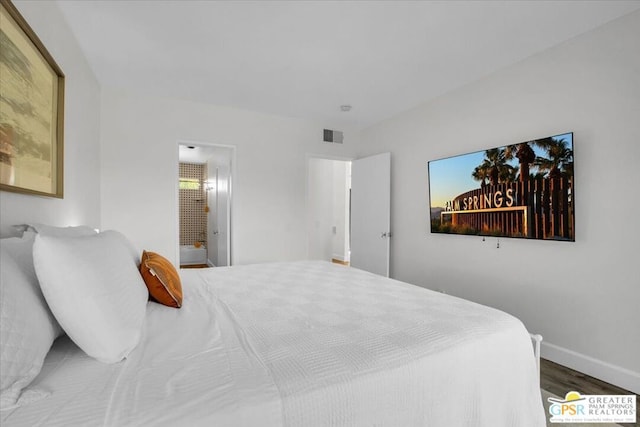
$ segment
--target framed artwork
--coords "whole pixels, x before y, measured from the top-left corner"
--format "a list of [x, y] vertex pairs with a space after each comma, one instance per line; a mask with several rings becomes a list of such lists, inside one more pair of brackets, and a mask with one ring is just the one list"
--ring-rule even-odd
[[63, 171], [64, 75], [42, 43], [12, 3], [8, 0], [0, 0], [0, 190], [61, 198], [63, 197]]

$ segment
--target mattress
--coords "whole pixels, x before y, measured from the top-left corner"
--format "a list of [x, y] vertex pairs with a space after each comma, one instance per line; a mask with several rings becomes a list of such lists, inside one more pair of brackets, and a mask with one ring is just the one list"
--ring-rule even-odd
[[42, 371], [29, 388], [46, 396], [26, 406], [0, 413], [3, 426], [237, 426], [545, 426], [545, 421], [534, 358], [528, 333], [518, 319], [498, 310], [344, 266], [318, 261], [302, 261], [181, 271], [184, 296], [183, 307], [178, 310], [149, 302], [142, 341], [126, 361], [109, 366], [89, 358], [66, 337], [58, 339], [47, 357]]

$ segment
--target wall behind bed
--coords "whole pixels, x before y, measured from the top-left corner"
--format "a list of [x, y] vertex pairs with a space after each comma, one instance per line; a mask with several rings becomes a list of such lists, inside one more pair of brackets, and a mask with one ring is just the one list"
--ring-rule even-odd
[[233, 264], [306, 259], [308, 250], [308, 240], [306, 216], [306, 165], [308, 152], [333, 156], [349, 156], [357, 141], [357, 133], [343, 127], [337, 128], [345, 131], [345, 144], [323, 144], [322, 129], [333, 125], [294, 118], [276, 116], [228, 107], [211, 105], [121, 91], [104, 88], [102, 96], [102, 128], [101, 155], [103, 228], [119, 229], [139, 248], [158, 252], [176, 262], [178, 212], [176, 195], [177, 177], [177, 141], [204, 142], [237, 146], [233, 182], [232, 219], [232, 260]]
[[99, 172], [100, 88], [95, 77], [55, 2], [42, 2], [14, 1], [15, 5], [54, 58], [66, 76], [65, 88], [64, 161], [64, 199], [35, 196], [0, 191], [0, 233], [4, 236], [16, 234], [10, 226], [27, 222], [37, 222], [61, 226], [85, 224], [94, 227], [100, 227], [100, 176]]
[[[391, 269], [393, 277], [429, 288], [440, 290], [502, 309], [521, 318], [529, 330], [544, 335], [543, 356], [640, 393], [640, 275], [637, 270], [640, 251], [640, 200], [638, 196], [640, 157], [640, 57], [637, 46], [640, 35], [640, 12], [636, 12], [445, 95], [436, 100], [365, 130], [361, 136], [363, 154], [392, 150], [392, 214]], [[576, 243], [501, 239], [498, 250], [496, 238], [438, 235], [429, 233], [427, 161], [560, 133], [575, 131], [576, 215]]]

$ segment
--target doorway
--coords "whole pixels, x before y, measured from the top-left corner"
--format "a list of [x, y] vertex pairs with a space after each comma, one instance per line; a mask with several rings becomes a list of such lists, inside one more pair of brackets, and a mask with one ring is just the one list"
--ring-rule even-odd
[[390, 239], [392, 235], [390, 227], [391, 199], [391, 156], [389, 152], [351, 160], [329, 159], [319, 156], [307, 156], [308, 253], [308, 259], [334, 260], [367, 271], [387, 277], [390, 273]]
[[346, 264], [350, 263], [350, 200], [351, 178], [351, 161], [316, 157], [308, 157], [307, 167], [308, 221], [308, 259], [318, 259]]
[[231, 223], [233, 166], [235, 157], [235, 147], [222, 145], [181, 141], [178, 144], [179, 157], [178, 200], [179, 206], [179, 258], [181, 267], [200, 266], [228, 266], [232, 264], [232, 236]]

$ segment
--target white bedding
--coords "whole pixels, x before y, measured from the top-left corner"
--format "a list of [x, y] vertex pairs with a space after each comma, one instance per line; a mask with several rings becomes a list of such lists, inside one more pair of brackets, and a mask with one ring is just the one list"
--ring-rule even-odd
[[143, 340], [126, 361], [110, 366], [89, 358], [65, 337], [59, 339], [47, 357], [42, 371], [29, 388], [48, 390], [49, 396], [24, 407], [0, 413], [3, 427], [16, 426], [385, 426], [401, 427], [418, 426], [545, 426], [545, 421], [530, 338], [520, 321], [500, 311], [357, 270], [324, 262], [309, 261], [181, 271], [184, 295], [183, 307], [178, 310], [149, 302]]

